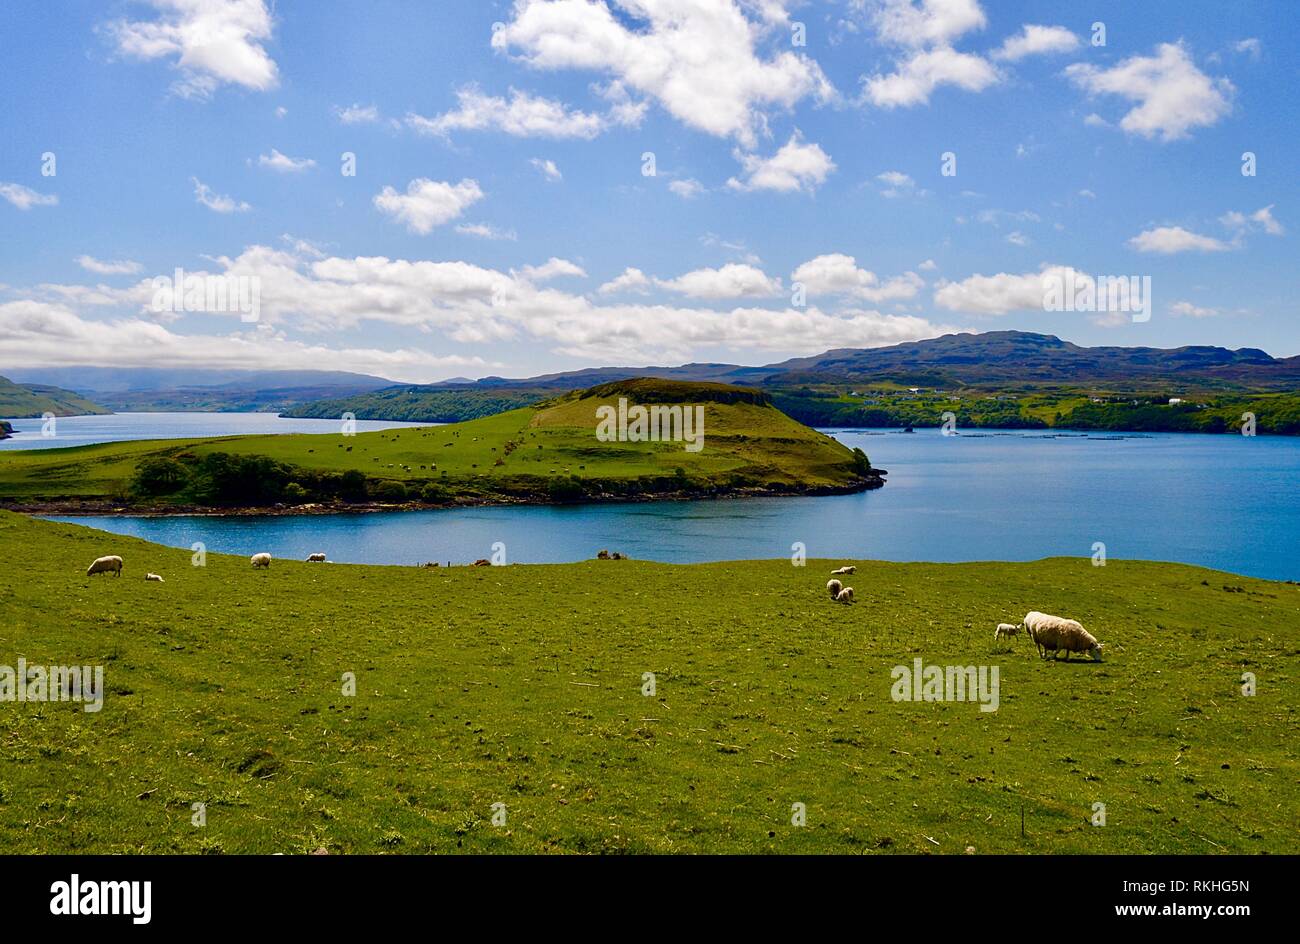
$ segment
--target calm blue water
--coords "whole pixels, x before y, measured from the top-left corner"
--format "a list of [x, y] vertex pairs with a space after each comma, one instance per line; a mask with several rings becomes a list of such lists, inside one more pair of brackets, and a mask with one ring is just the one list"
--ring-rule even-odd
[[1166, 434], [1130, 437], [980, 432], [948, 438], [926, 429], [910, 435], [893, 432], [829, 431], [843, 442], [863, 447], [876, 466], [890, 470], [886, 487], [852, 496], [748, 499], [559, 507], [525, 506], [305, 517], [64, 519], [184, 548], [199, 540], [215, 551], [299, 558], [323, 550], [335, 561], [409, 565], [428, 560], [462, 563], [491, 555], [494, 542], [504, 542], [509, 562], [557, 562], [590, 558], [603, 547], [639, 558], [674, 562], [789, 557], [793, 541], [805, 543], [809, 557], [935, 561], [1028, 560], [1057, 555], [1091, 557], [1094, 542], [1104, 542], [1108, 557], [1173, 560], [1274, 579], [1300, 579], [1300, 438]]
[[[15, 433], [10, 439], [0, 440], [0, 450], [19, 450], [86, 445], [96, 443], [133, 440], [295, 432], [332, 433], [340, 431], [340, 421], [336, 419], [301, 419], [283, 418], [273, 413], [227, 413], [175, 412], [171, 413], [120, 413], [98, 416], [59, 417], [54, 420], [54, 436], [42, 436], [43, 420], [39, 418], [10, 420]], [[356, 421], [357, 432], [403, 426], [432, 425], [381, 421]]]

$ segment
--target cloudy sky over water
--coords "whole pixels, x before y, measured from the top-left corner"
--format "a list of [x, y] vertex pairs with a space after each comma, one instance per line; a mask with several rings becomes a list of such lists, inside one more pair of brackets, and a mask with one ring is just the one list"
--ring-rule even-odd
[[[974, 0], [518, 0], [514, 2], [296, 2], [157, 0], [85, 4], [18, 1], [0, 11], [0, 68], [6, 92], [0, 131], [0, 367], [42, 364], [344, 369], [413, 381], [494, 374], [517, 376], [594, 365], [722, 361], [756, 364], [843, 347], [883, 345], [961, 330], [1034, 329], [1086, 344], [1252, 346], [1280, 355], [1300, 354], [1295, 253], [1300, 6], [1287, 2], [978, 2]], [[1153, 306], [1147, 322], [1116, 312], [1044, 312], [1041, 272], [1066, 268], [1095, 275], [1151, 276]], [[156, 278], [177, 270], [243, 277], [257, 290], [258, 317], [159, 305]]]

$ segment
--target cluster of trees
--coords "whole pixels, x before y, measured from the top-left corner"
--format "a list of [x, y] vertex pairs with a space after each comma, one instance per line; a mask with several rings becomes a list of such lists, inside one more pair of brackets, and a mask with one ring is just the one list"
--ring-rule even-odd
[[220, 506], [268, 506], [281, 503], [340, 500], [350, 502], [365, 501], [384, 485], [401, 483], [374, 483], [358, 470], [334, 473], [300, 469], [264, 456], [246, 456], [217, 452], [198, 457], [191, 453], [145, 459], [137, 468], [130, 484], [130, 493], [139, 498], [181, 498], [201, 505]]
[[942, 424], [942, 413], [950, 411], [957, 415], [958, 426], [974, 428], [1027, 429], [1047, 427], [1047, 423], [1038, 417], [1022, 415], [1019, 403], [1013, 400], [897, 400], [876, 405], [800, 393], [774, 392], [772, 398], [775, 406], [795, 420], [814, 427], [829, 427], [833, 426], [871, 428], [937, 427]]

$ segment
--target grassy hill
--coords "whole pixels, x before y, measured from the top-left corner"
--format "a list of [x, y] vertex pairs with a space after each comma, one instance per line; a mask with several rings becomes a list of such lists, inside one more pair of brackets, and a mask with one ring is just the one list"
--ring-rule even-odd
[[104, 414], [111, 411], [73, 392], [52, 386], [36, 384], [18, 385], [0, 376], [0, 418], [10, 419], [39, 417], [49, 412], [59, 416], [94, 414]]
[[[1300, 851], [1296, 834], [1300, 587], [1171, 564], [1055, 559], [1026, 564], [897, 564], [857, 561], [858, 605], [832, 605], [823, 589], [832, 561], [664, 565], [633, 561], [429, 569], [277, 562], [256, 572], [246, 559], [210, 554], [204, 567], [191, 566], [191, 552], [0, 512], [0, 560], [6, 582], [0, 665], [104, 665], [106, 700], [97, 714], [73, 704], [0, 703], [0, 845], [39, 853], [614, 852], [963, 853], [1290, 853]], [[891, 668], [926, 663], [999, 667], [999, 709], [986, 713], [970, 702], [893, 702]], [[1108, 646], [1106, 662], [1041, 662], [1024, 638], [995, 648], [992, 627], [1034, 608], [1076, 616]], [[113, 552], [127, 561], [123, 578], [83, 576], [90, 560]], [[1242, 672], [1258, 674], [1257, 695], [1240, 694]], [[792, 803], [806, 803], [807, 825], [791, 826]], [[1106, 803], [1106, 826], [1090, 826], [1095, 803]], [[206, 804], [206, 826], [192, 826], [193, 803]], [[492, 826], [493, 803], [505, 803], [506, 825]], [[356, 673], [355, 696], [342, 694], [343, 673]], [[645, 672], [655, 673], [655, 695], [642, 695]]]
[[[570, 393], [538, 405], [450, 426], [383, 431], [347, 436], [339, 434], [242, 436], [197, 440], [142, 441], [0, 454], [0, 500], [21, 507], [58, 500], [114, 502], [174, 509], [191, 506], [248, 506], [334, 502], [576, 501], [753, 493], [799, 494], [851, 491], [883, 484], [863, 454], [793, 421], [772, 406], [765, 394], [725, 385], [636, 380]], [[687, 451], [681, 442], [601, 442], [596, 436], [597, 410], [624, 397], [634, 403], [702, 404], [705, 412], [704, 445], [699, 452]]]

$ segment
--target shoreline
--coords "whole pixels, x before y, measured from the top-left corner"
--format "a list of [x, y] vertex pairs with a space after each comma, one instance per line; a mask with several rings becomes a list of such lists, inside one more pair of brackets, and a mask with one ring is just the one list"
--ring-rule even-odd
[[466, 497], [443, 503], [411, 501], [397, 503], [361, 502], [306, 503], [298, 505], [212, 507], [200, 505], [144, 505], [102, 499], [56, 499], [25, 501], [0, 500], [0, 510], [38, 516], [163, 518], [168, 517], [275, 517], [446, 510], [459, 508], [528, 505], [564, 507], [592, 504], [637, 504], [661, 501], [684, 501], [768, 497], [812, 497], [852, 494], [884, 487], [887, 470], [873, 470], [874, 474], [843, 486], [822, 486], [803, 488], [734, 488], [715, 491], [676, 491], [633, 496], [615, 495], [594, 495], [570, 502], [556, 502], [543, 495], [503, 495]]

